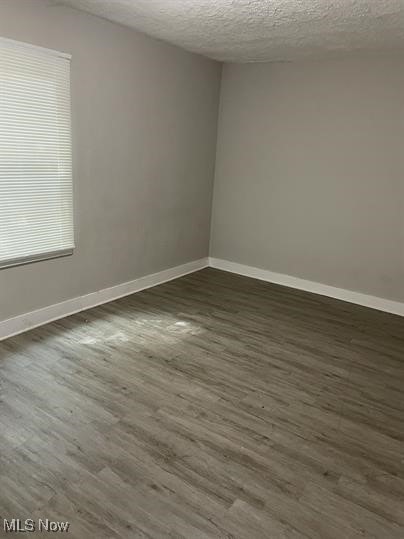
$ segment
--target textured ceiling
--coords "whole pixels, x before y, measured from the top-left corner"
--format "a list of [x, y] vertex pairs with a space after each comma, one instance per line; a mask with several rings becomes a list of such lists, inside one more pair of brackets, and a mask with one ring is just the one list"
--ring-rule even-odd
[[153, 36], [218, 60], [235, 62], [291, 60], [309, 56], [320, 57], [355, 51], [404, 50], [404, 0], [52, 0], [56, 4], [66, 4], [131, 27]]

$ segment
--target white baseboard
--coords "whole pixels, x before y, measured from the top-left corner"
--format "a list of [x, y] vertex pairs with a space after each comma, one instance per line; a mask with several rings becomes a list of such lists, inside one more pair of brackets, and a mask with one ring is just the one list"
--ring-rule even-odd
[[281, 285], [306, 291], [394, 314], [404, 317], [404, 303], [398, 302], [330, 286], [302, 279], [295, 277], [216, 258], [204, 258], [152, 274], [102, 290], [78, 297], [9, 319], [0, 322], [0, 341], [48, 323], [120, 298], [163, 283], [200, 270], [208, 266], [230, 272]]
[[204, 268], [208, 266], [208, 258], [204, 258], [199, 260], [194, 261], [153, 274], [149, 275], [105, 289], [59, 303], [0, 322], [0, 340], [10, 337], [48, 323], [120, 298], [180, 277]]
[[404, 316], [404, 303], [394, 301], [334, 287], [315, 282], [310, 281], [284, 274], [277, 273], [233, 262], [215, 258], [209, 258], [209, 266], [226, 271], [261, 280], [281, 285], [314, 293], [382, 311], [402, 316]]

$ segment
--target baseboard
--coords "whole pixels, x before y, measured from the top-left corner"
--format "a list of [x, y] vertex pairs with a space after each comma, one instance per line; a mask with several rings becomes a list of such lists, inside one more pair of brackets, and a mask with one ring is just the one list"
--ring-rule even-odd
[[201, 259], [168, 269], [108, 288], [56, 304], [0, 322], [0, 340], [2, 340], [48, 323], [65, 317], [97, 306], [143, 290], [169, 281], [199, 270], [208, 266], [208, 258]]
[[0, 322], [0, 341], [48, 323], [120, 298], [200, 270], [208, 266], [230, 272], [281, 285], [314, 293], [397, 315], [404, 316], [404, 303], [398, 302], [330, 286], [302, 279], [295, 277], [216, 258], [204, 258], [171, 268], [127, 282], [53, 305]]
[[378, 310], [402, 316], [404, 316], [404, 303], [398, 302], [364, 294], [319, 283], [310, 281], [284, 274], [277, 273], [266, 270], [229, 261], [215, 258], [209, 258], [209, 266], [226, 271], [285, 286], [337, 299]]

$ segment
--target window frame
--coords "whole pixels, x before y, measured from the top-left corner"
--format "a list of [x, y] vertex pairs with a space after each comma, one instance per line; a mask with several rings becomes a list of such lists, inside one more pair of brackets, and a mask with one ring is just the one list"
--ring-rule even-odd
[[[70, 151], [69, 160], [71, 175], [70, 173], [71, 190], [70, 188], [71, 225], [72, 245], [66, 248], [54, 249], [33, 254], [22, 255], [14, 258], [0, 260], [0, 271], [7, 268], [25, 265], [37, 262], [70, 256], [74, 253], [76, 246], [75, 206], [74, 199], [74, 168], [73, 163], [72, 130], [72, 103], [71, 80], [71, 54], [40, 46], [0, 36], [0, 47], [4, 44], [21, 49], [29, 49], [40, 53], [65, 59], [69, 63], [68, 72], [68, 109], [69, 127]], [[56, 108], [56, 114], [61, 109]]]

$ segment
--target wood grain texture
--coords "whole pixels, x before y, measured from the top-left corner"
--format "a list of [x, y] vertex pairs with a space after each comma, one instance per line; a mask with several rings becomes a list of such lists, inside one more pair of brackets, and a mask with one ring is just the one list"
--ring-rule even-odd
[[404, 535], [404, 319], [315, 295], [249, 279], [209, 268], [163, 285], [62, 320], [0, 343], [0, 516], [11, 518], [47, 518], [72, 522], [68, 536], [73, 538], [278, 539], [402, 539]]

